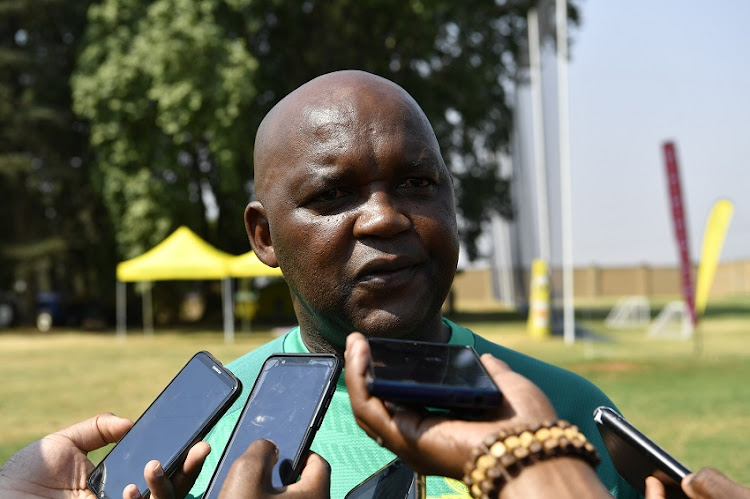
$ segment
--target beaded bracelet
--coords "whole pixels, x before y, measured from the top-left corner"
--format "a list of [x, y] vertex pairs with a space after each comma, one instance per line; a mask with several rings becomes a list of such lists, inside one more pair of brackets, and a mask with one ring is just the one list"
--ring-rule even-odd
[[593, 467], [597, 466], [600, 459], [596, 450], [576, 426], [562, 420], [531, 427], [518, 427], [513, 430], [490, 435], [472, 451], [472, 458], [466, 463], [464, 481], [471, 491], [472, 497], [484, 499], [497, 496], [504, 485], [524, 468], [536, 462], [555, 457], [569, 456], [583, 459]]

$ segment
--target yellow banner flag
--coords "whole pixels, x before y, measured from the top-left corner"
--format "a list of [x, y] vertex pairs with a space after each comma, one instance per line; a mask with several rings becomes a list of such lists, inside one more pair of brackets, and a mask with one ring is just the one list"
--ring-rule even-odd
[[532, 262], [530, 289], [530, 294], [529, 313], [527, 323], [528, 332], [532, 337], [539, 338], [544, 338], [550, 336], [550, 297], [548, 268], [547, 263], [543, 260], [537, 259]]
[[697, 277], [697, 282], [695, 296], [695, 309], [697, 318], [704, 314], [710, 288], [712, 284], [729, 223], [733, 213], [733, 205], [731, 201], [724, 199], [720, 199], [714, 205], [707, 221], [702, 244], [702, 250]]

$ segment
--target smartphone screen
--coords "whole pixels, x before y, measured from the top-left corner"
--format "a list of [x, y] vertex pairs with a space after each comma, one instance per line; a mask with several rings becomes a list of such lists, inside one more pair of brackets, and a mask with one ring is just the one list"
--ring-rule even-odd
[[272, 483], [275, 488], [293, 483], [299, 475], [300, 465], [321, 423], [335, 389], [337, 380], [341, 371], [341, 361], [333, 354], [274, 354], [266, 360], [255, 383], [207, 489], [203, 499], [217, 498], [233, 462], [243, 454], [254, 440], [261, 438], [272, 440], [279, 448], [279, 457], [273, 471]]
[[457, 411], [461, 413], [482, 411], [495, 408], [502, 403], [502, 394], [482, 364], [476, 352], [471, 346], [374, 338], [370, 338], [371, 361], [367, 384], [371, 394], [385, 400], [405, 404]]
[[648, 476], [656, 476], [665, 486], [667, 499], [686, 497], [680, 486], [681, 479], [691, 473], [689, 469], [633, 426], [623, 417], [610, 407], [597, 407], [594, 413], [594, 419], [613, 463], [619, 474], [638, 491], [645, 495], [645, 481]]
[[344, 499], [417, 499], [417, 486], [418, 476], [406, 463], [399, 459], [395, 459], [369, 477], [349, 492]]
[[145, 498], [150, 494], [144, 478], [144, 469], [149, 460], [158, 459], [168, 475], [174, 471], [192, 444], [200, 440], [240, 393], [241, 383], [208, 352], [202, 351], [194, 355], [139, 418], [134, 425], [110, 451], [88, 477], [87, 486], [99, 498], [121, 498], [123, 490], [128, 484], [134, 483]]

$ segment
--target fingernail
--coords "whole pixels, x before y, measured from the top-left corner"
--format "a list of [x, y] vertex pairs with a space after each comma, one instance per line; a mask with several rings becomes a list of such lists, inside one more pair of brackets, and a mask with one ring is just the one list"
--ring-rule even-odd
[[143, 499], [143, 498], [138, 489], [135, 485], [132, 485], [128, 487], [128, 495], [129, 495], [131, 499]]
[[160, 463], [157, 463], [154, 469], [155, 476], [162, 477], [165, 475], [163, 468]]

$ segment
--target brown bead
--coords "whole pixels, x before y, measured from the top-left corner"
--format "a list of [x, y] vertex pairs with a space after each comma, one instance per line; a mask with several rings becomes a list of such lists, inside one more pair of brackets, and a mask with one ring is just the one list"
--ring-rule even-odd
[[503, 442], [497, 442], [491, 446], [489, 450], [490, 454], [495, 457], [498, 458], [505, 454], [507, 452], [507, 448]]
[[473, 497], [496, 497], [502, 487], [515, 472], [538, 461], [557, 456], [566, 456], [579, 457], [595, 467], [599, 461], [599, 456], [595, 449], [577, 427], [564, 421], [529, 427], [517, 427], [514, 433], [503, 431], [487, 436], [481, 445], [472, 450], [472, 458], [465, 466], [465, 481]]

